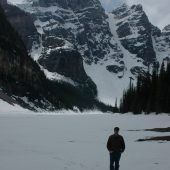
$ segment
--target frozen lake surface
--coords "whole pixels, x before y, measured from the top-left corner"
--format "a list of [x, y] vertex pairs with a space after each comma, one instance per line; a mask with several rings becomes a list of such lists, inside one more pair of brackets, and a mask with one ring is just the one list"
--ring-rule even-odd
[[163, 136], [170, 135], [170, 133], [163, 133], [144, 131], [128, 131], [131, 130], [138, 130], [150, 128], [170, 127], [170, 116], [166, 115], [158, 115], [160, 116], [152, 115], [148, 116], [140, 115], [136, 116], [128, 114], [126, 115], [112, 114], [86, 115], [54, 115], [14, 114], [0, 114], [0, 170], [109, 170], [109, 155], [106, 146], [107, 140], [110, 134], [112, 134], [113, 129], [116, 125], [120, 127], [120, 132], [124, 137], [126, 144], [126, 149], [122, 156], [120, 163], [120, 170], [125, 170], [129, 169], [134, 170], [170, 170], [170, 164], [169, 160], [170, 150], [170, 142], [147, 141], [145, 142], [136, 142], [136, 140], [147, 137], [158, 136]]

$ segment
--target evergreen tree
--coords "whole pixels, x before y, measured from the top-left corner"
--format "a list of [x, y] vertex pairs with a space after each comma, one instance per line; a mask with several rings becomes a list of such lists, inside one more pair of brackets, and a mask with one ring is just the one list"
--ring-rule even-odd
[[120, 103], [120, 110], [122, 113], [131, 112], [138, 114], [144, 112], [148, 114], [152, 112], [160, 113], [163, 112], [170, 113], [170, 64], [168, 61], [166, 69], [165, 67], [165, 63], [163, 62], [160, 69], [160, 72], [158, 72], [158, 67], [157, 65], [153, 67], [153, 70], [151, 75], [148, 68], [146, 75], [139, 75], [137, 79], [137, 83], [136, 87], [134, 87], [130, 85], [128, 89], [124, 91], [123, 96]]

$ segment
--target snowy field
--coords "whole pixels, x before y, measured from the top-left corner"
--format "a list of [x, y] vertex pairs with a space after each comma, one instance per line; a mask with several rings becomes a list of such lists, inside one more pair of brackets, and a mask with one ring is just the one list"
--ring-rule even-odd
[[160, 142], [156, 141], [152, 142], [136, 142], [137, 139], [153, 136], [170, 135], [170, 133], [163, 133], [140, 131], [128, 131], [131, 130], [139, 130], [148, 128], [167, 127], [170, 125], [170, 116], [166, 115], [154, 116], [156, 115], [144, 116], [145, 115], [134, 116], [129, 114], [125, 115], [113, 114], [115, 115], [107, 114], [87, 114], [79, 115], [67, 113], [65, 115], [27, 114], [5, 114], [1, 110], [0, 119], [0, 170], [109, 170], [109, 155], [106, 149], [106, 144], [108, 137], [112, 132], [114, 126], [119, 126], [121, 129], [121, 134], [124, 136], [126, 144], [126, 150], [122, 156], [120, 164], [120, 170], [130, 169], [133, 170], [170, 170], [170, 164], [169, 160], [170, 150], [170, 142]]

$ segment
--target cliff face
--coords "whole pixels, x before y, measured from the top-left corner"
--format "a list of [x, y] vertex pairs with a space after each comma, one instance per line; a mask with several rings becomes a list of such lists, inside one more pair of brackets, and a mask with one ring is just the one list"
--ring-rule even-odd
[[13, 96], [22, 106], [26, 106], [29, 108], [33, 109], [30, 105], [23, 100], [24, 97], [28, 97], [30, 102], [32, 101], [32, 102], [36, 99], [38, 100], [35, 106], [47, 107], [48, 105], [47, 103], [43, 105], [43, 98], [41, 102], [40, 99], [40, 92], [43, 91], [43, 87], [41, 85], [45, 78], [44, 74], [41, 72], [37, 64], [35, 64], [33, 60], [28, 56], [27, 51], [22, 40], [20, 38], [16, 31], [12, 28], [10, 24], [7, 20], [1, 7], [0, 8], [0, 62], [0, 85], [1, 89], [10, 96]]
[[18, 31], [27, 48], [28, 51], [31, 51], [32, 47], [38, 48], [40, 41], [39, 43], [40, 36], [37, 31], [36, 26], [35, 28], [34, 23], [32, 17], [27, 13], [23, 11], [17, 7], [6, 3], [3, 3], [2, 6], [5, 12], [6, 16], [8, 20], [15, 29], [17, 31]]
[[81, 54], [85, 62], [89, 64], [96, 63], [107, 58], [109, 53], [113, 56], [112, 52], [114, 49], [117, 53], [117, 56], [121, 56], [120, 49], [114, 41], [107, 21], [107, 16], [99, 1], [97, 0], [86, 0], [88, 1], [80, 0], [71, 0], [67, 1], [65, 0], [59, 1], [61, 0], [55, 1], [46, 1], [40, 0], [40, 1], [28, 4], [22, 5], [21, 8], [29, 12], [30, 11], [32, 15], [35, 20], [35, 26], [37, 27], [38, 31], [42, 36], [43, 47], [44, 51], [42, 51], [48, 55], [49, 50], [46, 50], [51, 48], [48, 43], [46, 43], [49, 37], [54, 39], [54, 42], [58, 41], [57, 45], [51, 50], [56, 50], [60, 48], [64, 48], [76, 50]]
[[153, 47], [152, 40], [152, 25], [149, 21], [141, 5], [134, 5], [130, 7], [124, 4], [124, 5], [117, 9], [113, 11], [113, 15], [114, 14], [117, 21], [116, 26], [117, 24], [117, 30], [118, 36], [121, 42], [125, 49], [127, 49], [130, 53], [135, 54], [137, 54], [137, 57], [140, 58], [144, 59], [146, 65], [150, 64], [156, 61], [156, 54]]
[[83, 64], [82, 58], [80, 54], [76, 51], [68, 51], [61, 49], [60, 50], [51, 52], [47, 60], [44, 55], [44, 59], [43, 57], [39, 59], [39, 63], [46, 69], [47, 69], [51, 72], [56, 72], [67, 77], [71, 77], [73, 81], [79, 81], [81, 80], [82, 82], [86, 80], [87, 78], [87, 76], [84, 69]]
[[153, 31], [153, 39], [154, 49], [156, 53], [157, 57], [157, 60], [161, 63], [162, 60], [161, 59], [165, 60], [163, 61], [169, 61], [170, 57], [170, 25], [168, 25], [161, 31], [163, 32], [158, 32], [158, 30], [155, 34]]
[[[44, 32], [47, 33], [42, 35], [41, 32], [38, 33], [36, 28], [37, 26], [35, 27], [33, 19], [37, 17], [33, 15], [32, 16], [15, 6], [9, 5], [10, 4], [6, 4], [2, 6], [4, 7], [5, 13], [8, 19], [12, 25], [18, 32], [26, 45], [28, 51], [32, 54], [39, 55], [36, 53], [40, 53], [40, 55], [36, 58], [34, 57], [35, 60], [39, 60], [38, 62], [46, 69], [50, 72], [61, 74], [64, 76], [73, 80], [77, 86], [82, 86], [86, 87], [91, 90], [91, 92], [95, 95], [97, 94], [96, 87], [95, 85], [85, 72], [83, 65], [83, 60], [81, 55], [72, 48], [66, 51], [60, 50], [59, 52], [58, 50], [62, 45], [67, 47], [67, 41], [64, 40], [56, 36], [56, 31], [62, 32], [63, 31], [57, 28], [53, 30], [54, 32], [49, 34], [49, 30], [48, 30], [44, 28]], [[51, 14], [44, 11], [46, 15], [45, 16], [41, 16], [41, 19], [47, 20], [50, 16], [50, 15]], [[65, 61], [66, 66], [65, 64], [64, 68], [61, 68], [61, 65], [62, 61]], [[44, 3], [40, 1], [38, 5], [42, 6]], [[46, 6], [50, 6], [51, 2], [49, 0]], [[52, 27], [52, 23], [51, 26], [49, 27]], [[65, 32], [62, 33], [65, 34]], [[63, 54], [60, 53], [63, 52]]]
[[72, 109], [76, 106], [81, 109], [97, 107], [97, 108], [101, 109], [100, 106], [95, 106], [99, 104], [95, 99], [95, 95], [92, 91], [88, 86], [76, 88], [68, 84], [64, 83], [53, 82], [47, 79], [36, 62], [34, 62], [30, 56], [28, 56], [27, 50], [23, 42], [18, 34], [14, 28], [10, 24], [7, 20], [1, 7], [0, 8], [0, 69], [0, 88], [3, 92], [17, 101], [20, 105], [29, 109], [36, 110], [44, 109], [45, 110], [54, 110], [64, 108], [68, 109]]

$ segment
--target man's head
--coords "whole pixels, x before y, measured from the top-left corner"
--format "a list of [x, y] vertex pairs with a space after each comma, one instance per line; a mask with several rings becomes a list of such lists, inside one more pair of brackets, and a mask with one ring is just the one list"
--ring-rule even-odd
[[119, 127], [115, 127], [114, 130], [114, 134], [116, 134], [116, 136], [119, 132]]

